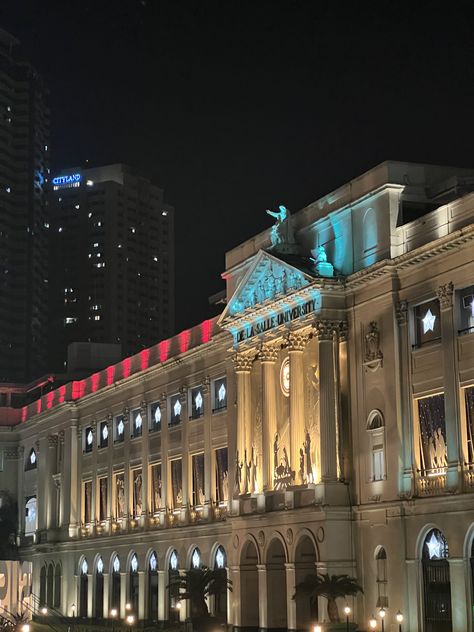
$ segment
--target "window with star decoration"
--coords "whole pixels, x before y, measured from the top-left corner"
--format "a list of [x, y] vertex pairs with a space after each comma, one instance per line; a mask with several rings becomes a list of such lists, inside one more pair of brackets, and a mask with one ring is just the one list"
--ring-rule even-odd
[[191, 419], [196, 419], [202, 416], [204, 411], [204, 400], [202, 388], [201, 386], [190, 389]]
[[436, 299], [416, 306], [414, 312], [415, 316], [416, 338], [416, 346], [421, 346], [427, 343], [435, 341], [439, 339], [441, 335], [440, 328], [440, 310], [439, 301]]

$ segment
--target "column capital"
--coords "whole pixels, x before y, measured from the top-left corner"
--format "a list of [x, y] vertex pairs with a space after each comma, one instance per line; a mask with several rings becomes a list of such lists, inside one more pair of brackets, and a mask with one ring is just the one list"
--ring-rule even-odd
[[302, 352], [304, 349], [308, 341], [308, 333], [301, 333], [297, 331], [290, 331], [287, 336], [287, 348], [289, 352]]
[[128, 418], [130, 412], [130, 408], [127, 406], [126, 405], [123, 409], [122, 414], [125, 418]]
[[272, 344], [266, 343], [262, 343], [259, 350], [259, 359], [263, 362], [269, 362], [274, 363], [277, 359], [278, 351], [277, 347]]
[[48, 435], [47, 439], [48, 445], [48, 447], [53, 448], [55, 448], [58, 444], [58, 435]]
[[235, 372], [250, 372], [252, 368], [253, 362], [253, 358], [251, 355], [240, 353], [235, 353], [232, 359], [234, 366]]
[[441, 310], [447, 310], [452, 308], [453, 304], [454, 285], [451, 281], [438, 287], [436, 291], [437, 296], [440, 303]]
[[402, 300], [396, 303], [395, 310], [397, 322], [399, 326], [407, 324], [408, 307], [408, 303], [406, 300]]
[[314, 334], [317, 339], [321, 341], [328, 341], [333, 340], [338, 331], [339, 327], [339, 323], [334, 321], [324, 320], [314, 322]]
[[202, 381], [202, 391], [205, 395], [206, 394], [209, 392], [210, 388], [210, 383], [211, 381], [209, 375], [206, 375]]

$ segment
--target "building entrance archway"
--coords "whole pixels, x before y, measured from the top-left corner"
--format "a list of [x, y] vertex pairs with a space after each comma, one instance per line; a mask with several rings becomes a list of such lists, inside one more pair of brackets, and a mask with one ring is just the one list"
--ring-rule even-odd
[[257, 567], [258, 561], [258, 553], [255, 544], [249, 540], [243, 547], [241, 554], [240, 565], [240, 578], [241, 598], [240, 602], [241, 614], [241, 627], [247, 631], [259, 630], [259, 600], [258, 571]]
[[[308, 575], [315, 575], [317, 572], [316, 566], [317, 558], [317, 554], [314, 543], [308, 535], [301, 537], [297, 544], [295, 554], [295, 584], [297, 585], [303, 582]], [[298, 594], [295, 599], [296, 605], [296, 628], [299, 630], [308, 630], [319, 619], [318, 614], [318, 602], [317, 598], [313, 599], [305, 595]]]
[[287, 560], [283, 545], [279, 539], [275, 538], [269, 546], [266, 559], [267, 585], [267, 610], [268, 628], [272, 630], [287, 630], [287, 588], [285, 564]]

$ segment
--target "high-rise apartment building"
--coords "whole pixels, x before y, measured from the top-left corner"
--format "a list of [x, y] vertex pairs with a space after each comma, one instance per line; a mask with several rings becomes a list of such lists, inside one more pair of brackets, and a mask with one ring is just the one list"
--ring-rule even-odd
[[45, 185], [48, 169], [49, 110], [46, 101], [46, 91], [41, 79], [22, 53], [19, 41], [0, 28], [0, 381], [19, 382], [32, 379], [45, 369], [47, 312], [47, 237], [45, 211]]
[[57, 371], [63, 369], [67, 354], [67, 345], [72, 342], [121, 343], [123, 355], [133, 353], [173, 334], [174, 320], [174, 249], [173, 208], [164, 203], [162, 190], [120, 163], [96, 168], [67, 170], [55, 175], [50, 182], [49, 205], [51, 250], [49, 291], [50, 295], [50, 369]]

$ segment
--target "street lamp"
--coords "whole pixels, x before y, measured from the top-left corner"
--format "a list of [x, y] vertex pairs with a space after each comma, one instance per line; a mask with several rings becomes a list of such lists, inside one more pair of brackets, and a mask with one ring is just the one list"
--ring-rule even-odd
[[28, 623], [24, 623], [21, 628], [21, 632], [30, 632], [30, 624]]
[[130, 603], [128, 601], [125, 605], [125, 607], [126, 611], [130, 611], [132, 607]]
[[322, 627], [319, 625], [315, 625], [313, 629], [313, 632], [322, 632]]
[[129, 627], [131, 628], [135, 621], [135, 619], [134, 615], [130, 614], [128, 616], [127, 614], [126, 621], [127, 625], [131, 626]]
[[374, 630], [375, 630], [377, 626], [377, 622], [373, 614], [369, 620], [369, 627]]
[[344, 612], [346, 616], [346, 631], [349, 632], [349, 616], [351, 612], [351, 609], [347, 604], [344, 608]]
[[46, 607], [44, 605], [41, 609], [41, 614], [46, 615], [48, 611]]
[[401, 614], [400, 609], [396, 614], [396, 619], [399, 625], [399, 632], [402, 632], [402, 623], [404, 618], [402, 612]]
[[118, 614], [118, 612], [116, 608], [112, 608], [110, 611], [110, 616], [112, 619], [112, 632], [115, 632], [115, 620]]
[[379, 615], [381, 619], [381, 628], [382, 632], [384, 632], [385, 628], [384, 627], [384, 621], [386, 613], [385, 609], [382, 606], [379, 611]]

